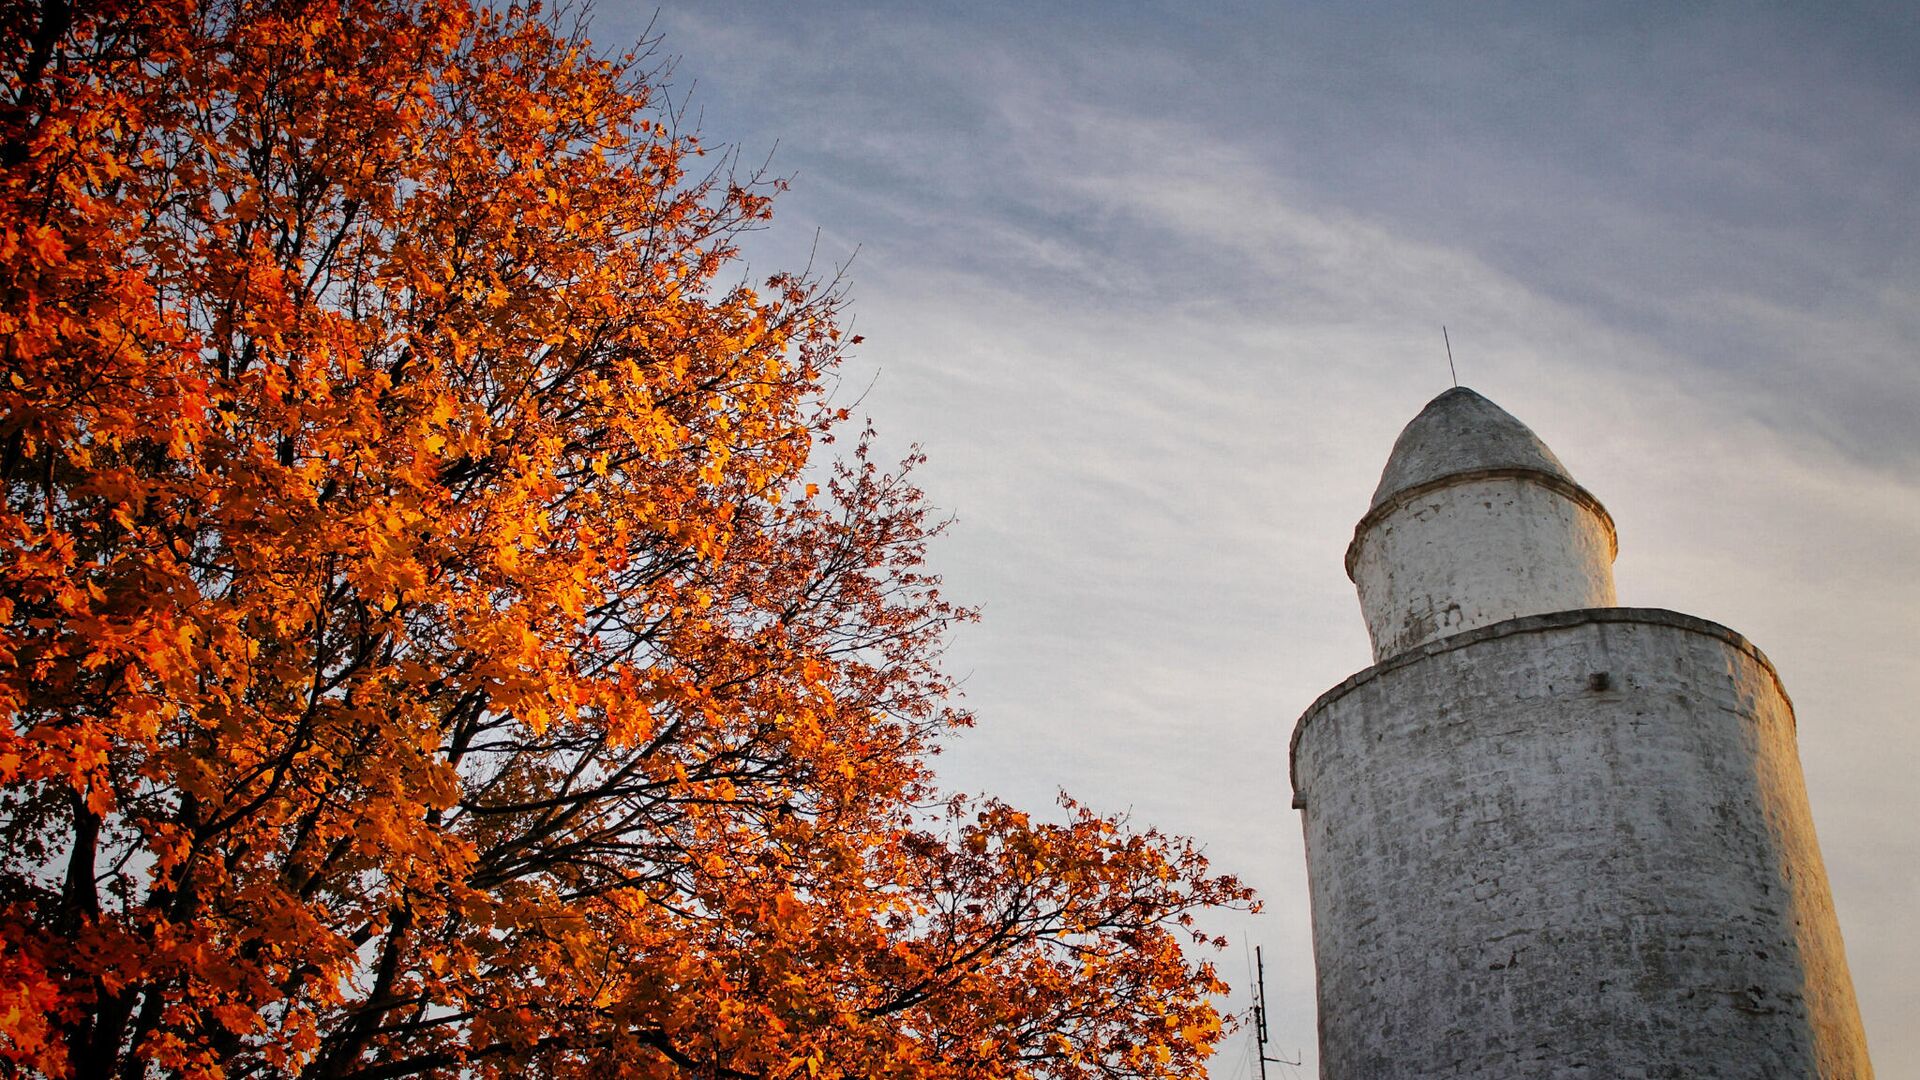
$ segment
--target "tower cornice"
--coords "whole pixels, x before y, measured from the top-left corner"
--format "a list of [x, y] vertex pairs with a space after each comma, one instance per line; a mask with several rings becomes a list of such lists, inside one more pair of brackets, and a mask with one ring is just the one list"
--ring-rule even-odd
[[1293, 809], [1304, 809], [1295, 760], [1301, 740], [1315, 717], [1350, 692], [1389, 673], [1417, 664], [1431, 657], [1514, 636], [1555, 632], [1596, 624], [1635, 624], [1671, 627], [1714, 638], [1749, 656], [1766, 672], [1793, 717], [1792, 701], [1778, 672], [1768, 657], [1743, 635], [1719, 623], [1663, 608], [1608, 607], [1571, 610], [1524, 616], [1476, 628], [1425, 643], [1395, 655], [1351, 675], [1320, 695], [1297, 719], [1289, 744], [1289, 777], [1293, 790]]
[[1618, 555], [1618, 538], [1615, 523], [1603, 504], [1587, 489], [1559, 474], [1528, 467], [1494, 467], [1461, 472], [1452, 472], [1423, 483], [1402, 489], [1370, 508], [1356, 525], [1344, 559], [1345, 570], [1350, 580], [1355, 580], [1355, 569], [1366, 533], [1376, 524], [1403, 507], [1433, 492], [1457, 485], [1495, 479], [1519, 479], [1529, 481], [1563, 496], [1592, 512], [1604, 527], [1608, 537], [1610, 560]]

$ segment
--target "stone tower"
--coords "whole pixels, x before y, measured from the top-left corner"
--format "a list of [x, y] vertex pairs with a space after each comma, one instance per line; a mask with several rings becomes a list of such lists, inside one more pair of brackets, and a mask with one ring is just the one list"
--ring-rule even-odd
[[1323, 1077], [1334, 1080], [1406, 1077], [1865, 1078], [1872, 1072], [1796, 754], [1793, 708], [1771, 663], [1748, 641], [1727, 627], [1667, 610], [1614, 607], [1615, 526], [1606, 511], [1526, 426], [1472, 390], [1452, 389], [1432, 401], [1401, 433], [1346, 556], [1373, 641], [1376, 663], [1325, 693], [1298, 721], [1290, 749], [1295, 808], [1302, 810], [1310, 877]]

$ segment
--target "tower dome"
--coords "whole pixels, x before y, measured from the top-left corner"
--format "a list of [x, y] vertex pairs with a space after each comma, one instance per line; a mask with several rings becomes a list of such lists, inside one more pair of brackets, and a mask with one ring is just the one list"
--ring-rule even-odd
[[1394, 445], [1370, 504], [1374, 509], [1403, 493], [1455, 476], [1496, 469], [1535, 473], [1570, 485], [1574, 481], [1560, 461], [1530, 428], [1499, 406], [1469, 388], [1455, 387], [1434, 398], [1402, 431]]
[[1573, 480], [1565, 466], [1525, 424], [1471, 389], [1453, 388], [1433, 399], [1399, 436], [1347, 553], [1347, 569], [1358, 590], [1378, 661], [1435, 639], [1523, 615], [1615, 605], [1612, 563], [1618, 549], [1613, 522], [1600, 502]]

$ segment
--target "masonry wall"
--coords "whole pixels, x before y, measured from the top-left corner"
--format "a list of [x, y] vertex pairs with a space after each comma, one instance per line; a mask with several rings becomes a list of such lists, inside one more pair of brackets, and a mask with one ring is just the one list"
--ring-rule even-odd
[[1378, 661], [1447, 635], [1525, 615], [1575, 609], [1608, 607], [1616, 603], [1612, 567], [1615, 551], [1614, 526], [1596, 500], [1571, 483], [1518, 470], [1491, 470], [1454, 476], [1401, 493], [1369, 514], [1358, 527], [1349, 562]]
[[1668, 611], [1613, 608], [1518, 618], [1427, 644], [1359, 674], [1328, 693], [1298, 722], [1292, 760], [1308, 851], [1317, 968], [1323, 1077], [1333, 1080], [1427, 1077], [1852, 1078], [1872, 1075], [1801, 777], [1791, 707], [1766, 659], [1729, 629]]

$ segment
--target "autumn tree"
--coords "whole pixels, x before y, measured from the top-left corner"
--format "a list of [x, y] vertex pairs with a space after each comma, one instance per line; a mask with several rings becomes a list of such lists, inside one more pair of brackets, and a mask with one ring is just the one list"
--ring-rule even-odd
[[820, 451], [846, 421], [826, 391], [842, 350], [839, 292], [798, 275], [732, 285], [740, 232], [766, 221], [773, 184], [734, 174], [677, 125], [645, 58], [601, 55], [562, 17], [438, 0], [0, 0], [0, 713], [0, 1074], [94, 1077], [1191, 1077], [1219, 1035], [1213, 971], [1180, 951], [1190, 911], [1248, 898], [1187, 845], [1068, 804], [1049, 820], [938, 793], [926, 761], [944, 732], [964, 724], [936, 658], [954, 609], [921, 564], [935, 524], [903, 468], [877, 467], [860, 437], [836, 466]]

